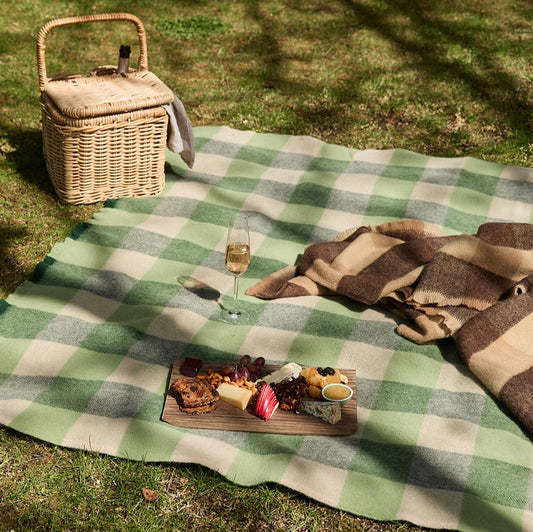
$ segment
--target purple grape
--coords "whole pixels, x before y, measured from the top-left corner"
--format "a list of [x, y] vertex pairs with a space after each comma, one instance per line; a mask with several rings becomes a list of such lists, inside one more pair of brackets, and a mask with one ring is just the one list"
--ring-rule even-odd
[[249, 365], [251, 361], [251, 357], [248, 355], [244, 355], [240, 360], [239, 364], [245, 367]]
[[249, 380], [252, 382], [254, 382], [258, 380], [258, 375], [254, 373], [250, 373], [249, 376]]
[[248, 365], [248, 369], [250, 373], [254, 373], [258, 374], [260, 371], [260, 366], [254, 363]]
[[246, 367], [242, 367], [239, 371], [240, 371], [241, 376], [246, 378], [247, 379], [251, 378], [250, 377], [250, 373], [249, 371]]
[[228, 375], [231, 381], [235, 382], [236, 381], [241, 377], [241, 374], [237, 371], [233, 371], [228, 374]]
[[259, 367], [263, 367], [265, 364], [265, 359], [262, 357], [257, 357], [254, 362], [255, 365]]
[[235, 366], [231, 364], [227, 364], [221, 368], [219, 372], [222, 376], [228, 376], [233, 372], [236, 370]]

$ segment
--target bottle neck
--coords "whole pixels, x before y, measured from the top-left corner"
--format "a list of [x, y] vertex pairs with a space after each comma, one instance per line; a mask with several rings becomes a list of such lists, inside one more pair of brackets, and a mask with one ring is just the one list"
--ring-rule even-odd
[[117, 68], [116, 73], [124, 75], [128, 73], [129, 65], [129, 59], [131, 51], [130, 46], [126, 45], [121, 45], [119, 52], [119, 59]]

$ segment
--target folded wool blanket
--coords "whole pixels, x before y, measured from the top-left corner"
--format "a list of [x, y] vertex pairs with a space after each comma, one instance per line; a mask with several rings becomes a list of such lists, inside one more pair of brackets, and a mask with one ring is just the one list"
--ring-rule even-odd
[[368, 305], [379, 304], [402, 316], [405, 320], [396, 328], [399, 334], [416, 343], [425, 343], [451, 337], [455, 340], [460, 355], [475, 375], [510, 410], [529, 432], [533, 432], [533, 225], [514, 223], [487, 223], [480, 226], [476, 234], [446, 235], [436, 227], [418, 220], [400, 220], [376, 226], [365, 226], [344, 231], [331, 241], [310, 245], [304, 252], [299, 263], [272, 274], [247, 290], [247, 294], [265, 299], [311, 295], [343, 295]]

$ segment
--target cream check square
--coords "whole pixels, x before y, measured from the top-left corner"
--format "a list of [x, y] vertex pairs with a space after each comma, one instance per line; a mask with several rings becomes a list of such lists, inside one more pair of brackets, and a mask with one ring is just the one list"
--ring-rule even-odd
[[395, 150], [380, 150], [369, 149], [356, 152], [353, 158], [353, 161], [367, 162], [372, 163], [387, 165], [390, 161], [393, 155]]
[[62, 445], [70, 447], [99, 452], [116, 456], [120, 447], [120, 444], [129, 426], [130, 419], [122, 418], [111, 418], [89, 414], [82, 414], [73, 425], [62, 441]]
[[474, 452], [478, 430], [479, 426], [467, 421], [455, 418], [447, 418], [430, 415], [426, 415], [422, 423], [419, 434], [417, 445], [442, 451], [456, 453], [466, 455], [472, 455]]
[[473, 393], [481, 395], [486, 395], [486, 392], [470, 370], [463, 365], [456, 365], [449, 363], [442, 364], [442, 366], [435, 388], [454, 392], [469, 393]]
[[515, 181], [519, 181], [533, 183], [533, 168], [519, 167], [509, 165], [504, 167], [501, 174], [502, 178], [511, 180]]
[[268, 360], [272, 360], [282, 362], [286, 360], [290, 348], [294, 340], [298, 336], [298, 332], [279, 330], [275, 330], [265, 327], [256, 326], [251, 329], [240, 350], [240, 354], [248, 354], [254, 358], [261, 356]]
[[357, 377], [375, 380], [381, 380], [393, 355], [393, 351], [382, 347], [351, 341], [346, 341], [339, 356], [337, 367], [355, 368]]
[[21, 399], [9, 399], [0, 401], [0, 422], [5, 425], [9, 425], [12, 421], [29, 407], [32, 405], [32, 401], [25, 400]]
[[171, 460], [186, 463], [188, 462], [201, 464], [221, 473], [224, 474], [229, 470], [239, 452], [239, 447], [228, 444], [222, 441], [218, 441], [214, 444], [213, 438], [205, 437], [188, 433], [181, 438], [172, 455]]
[[251, 193], [247, 197], [242, 207], [242, 211], [249, 211], [253, 213], [258, 213], [263, 214], [269, 218], [274, 220], [279, 218], [279, 216], [286, 206], [284, 202], [267, 197]]
[[447, 206], [450, 202], [451, 197], [454, 191], [454, 187], [425, 182], [417, 182], [414, 186], [411, 192], [410, 199], [422, 201], [431, 201], [432, 203], [436, 203]]
[[123, 273], [135, 279], [142, 279], [146, 273], [147, 273], [157, 260], [157, 257], [155, 257], [134, 251], [123, 249], [116, 249], [106, 262], [102, 267], [102, 271], [110, 271]]
[[196, 158], [192, 172], [208, 174], [215, 177], [224, 177], [233, 161], [232, 158], [215, 154], [203, 153], [199, 153]]
[[31, 375], [46, 376], [56, 376], [73, 354], [77, 351], [78, 347], [44, 340], [33, 340], [24, 353], [13, 371], [13, 374], [31, 376]]
[[212, 140], [219, 141], [225, 143], [232, 143], [242, 145], [247, 145], [250, 141], [256, 134], [254, 131], [238, 130], [232, 129], [224, 125], [212, 138]]
[[[319, 498], [326, 505], [336, 506], [341, 496], [348, 473], [347, 471], [321, 464], [320, 468], [316, 467], [314, 462], [298, 456], [293, 456], [287, 466], [287, 468], [281, 480], [283, 484], [303, 493], [313, 498]], [[321, 488], [327, 485], [327, 491]]]
[[168, 340], [190, 342], [197, 333], [208, 320], [200, 315], [186, 309], [172, 308], [166, 307], [162, 313], [153, 320], [147, 328], [146, 333], [150, 335]]
[[396, 518], [409, 521], [416, 520], [416, 516], [420, 515], [420, 508], [431, 508], [431, 511], [426, 513], [424, 520], [424, 526], [438, 529], [442, 528], [451, 529], [458, 527], [460, 513], [464, 495], [462, 492], [458, 492], [441, 489], [433, 489], [425, 488], [413, 485], [407, 485], [404, 491], [401, 503]]
[[305, 173], [301, 170], [294, 170], [282, 168], [269, 167], [265, 170], [261, 176], [261, 180], [267, 180], [296, 185], [300, 180], [301, 176]]
[[188, 221], [188, 218], [176, 217], [172, 217], [172, 218], [154, 215], [150, 215], [146, 220], [137, 226], [138, 229], [173, 238], [178, 234]]
[[363, 221], [363, 216], [325, 208], [321, 218], [317, 225], [320, 227], [333, 230], [340, 233], [346, 229], [362, 225]]
[[120, 306], [120, 302], [103, 297], [85, 290], [80, 290], [75, 293], [73, 298], [67, 303], [59, 313], [59, 315], [64, 315], [79, 319], [86, 322], [95, 323], [104, 323], [108, 317], [112, 315]]
[[155, 394], [165, 383], [168, 376], [168, 368], [159, 365], [149, 364], [136, 360], [124, 357], [120, 364], [112, 374], [107, 377], [106, 381], [126, 384], [144, 389]]
[[491, 205], [489, 209], [489, 217], [494, 219], [511, 220], [515, 222], [525, 223], [529, 223], [533, 216], [533, 208], [531, 204], [527, 204], [516, 200], [508, 200], [503, 198], [493, 197]]
[[429, 157], [425, 165], [426, 168], [435, 169], [445, 168], [455, 169], [459, 169], [464, 167], [467, 161], [467, 158], [456, 158], [434, 157]]
[[360, 174], [346, 173], [339, 176], [335, 184], [335, 190], [344, 190], [353, 193], [371, 195], [380, 176], [369, 174]]
[[179, 197], [188, 198], [200, 201], [205, 198], [211, 188], [211, 185], [201, 182], [179, 180], [171, 185], [167, 190], [165, 195], [168, 197]]
[[312, 137], [306, 136], [291, 136], [288, 141], [285, 145], [282, 150], [284, 152], [308, 155], [313, 156], [317, 156], [325, 144], [321, 141]]

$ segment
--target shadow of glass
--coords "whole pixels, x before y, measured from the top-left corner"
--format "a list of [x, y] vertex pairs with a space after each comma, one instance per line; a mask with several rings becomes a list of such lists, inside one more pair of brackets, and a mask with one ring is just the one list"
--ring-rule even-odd
[[212, 287], [195, 278], [187, 276], [180, 276], [177, 280], [185, 289], [197, 296], [205, 300], [216, 301], [222, 306], [220, 301], [221, 294], [219, 291]]

